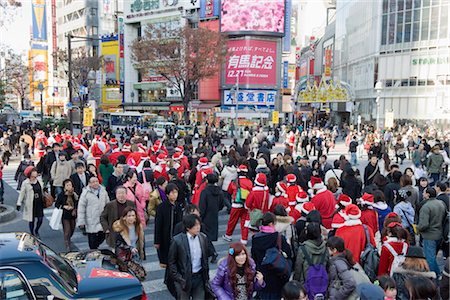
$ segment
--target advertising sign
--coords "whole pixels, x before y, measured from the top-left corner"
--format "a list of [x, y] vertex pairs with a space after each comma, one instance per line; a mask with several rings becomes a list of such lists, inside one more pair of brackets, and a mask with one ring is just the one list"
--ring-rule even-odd
[[284, 29], [285, 36], [283, 38], [283, 52], [290, 52], [291, 46], [291, 27], [292, 7], [292, 0], [286, 0], [285, 16]]
[[203, 19], [218, 17], [220, 13], [220, 5], [219, 0], [200, 0], [200, 18]]
[[384, 127], [387, 128], [392, 128], [394, 125], [394, 112], [388, 111], [386, 111], [385, 114], [385, 122]]
[[[240, 90], [237, 94], [237, 105], [266, 106], [274, 106], [277, 92], [274, 90]], [[228, 90], [224, 90], [224, 100], [223, 105], [236, 105], [236, 101], [235, 99], [236, 95], [236, 91]]]
[[279, 122], [279, 112], [277, 111], [273, 111], [272, 114], [272, 123], [274, 124], [278, 124]]
[[45, 0], [33, 0], [32, 7], [32, 39], [36, 41], [37, 40], [47, 40], [47, 26], [46, 19], [47, 21], [46, 13], [46, 9]]
[[225, 70], [225, 84], [233, 84], [237, 83], [247, 85], [266, 85], [275, 86], [277, 83], [277, 41], [259, 40], [252, 39], [254, 40], [244, 39], [246, 40], [230, 40], [227, 42], [228, 50], [230, 54], [226, 63]]
[[83, 126], [86, 127], [92, 127], [93, 125], [93, 112], [92, 108], [88, 107], [85, 107], [83, 111]]
[[[48, 85], [48, 53], [47, 46], [43, 46], [38, 44], [32, 44], [31, 48], [29, 52], [29, 66], [31, 70], [30, 75], [30, 99], [32, 99], [32, 106], [40, 105], [40, 92], [36, 88], [39, 83], [42, 83], [46, 88]], [[44, 93], [46, 99], [48, 93], [47, 88]]]
[[260, 0], [256, 1], [242, 0], [221, 0], [221, 32], [246, 32], [244, 31], [274, 33], [281, 36], [284, 32], [285, 26], [284, 22], [285, 6], [285, 0]]
[[324, 72], [324, 76], [329, 77], [331, 77], [332, 58], [332, 50], [330, 47], [329, 49], [325, 49], [325, 61]]
[[288, 61], [284, 61], [283, 64], [283, 88], [288, 88], [289, 78], [289, 63]]
[[122, 96], [120, 92], [118, 87], [120, 83], [119, 81], [120, 75], [119, 68], [118, 66], [120, 53], [119, 40], [119, 35], [109, 36], [102, 37], [101, 48], [101, 52], [104, 58], [104, 62], [102, 71], [103, 75], [102, 78], [106, 83], [106, 80], [115, 80], [118, 84], [114, 86], [107, 86], [102, 88], [102, 108], [107, 109], [110, 107], [118, 107], [122, 102]]
[[57, 27], [56, 12], [56, 0], [52, 0], [51, 3], [52, 26], [52, 38], [53, 56], [54, 54], [53, 63], [53, 69], [56, 70], [57, 70], [58, 66], [57, 55], [56, 57], [58, 47], [57, 44], [57, 32], [56, 25]]

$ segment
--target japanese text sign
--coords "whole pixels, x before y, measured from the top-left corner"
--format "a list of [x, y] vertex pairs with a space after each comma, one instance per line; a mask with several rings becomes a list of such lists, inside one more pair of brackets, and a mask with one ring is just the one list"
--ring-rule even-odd
[[223, 105], [236, 105], [235, 97], [237, 96], [238, 105], [246, 105], [267, 106], [274, 106], [276, 97], [276, 91], [272, 90], [239, 90], [238, 92], [230, 90], [226, 90], [224, 93], [224, 100]]
[[275, 86], [277, 83], [277, 41], [255, 40], [230, 40], [228, 43], [228, 49], [230, 54], [227, 60], [225, 68], [225, 84], [235, 84], [237, 83], [245, 85], [266, 85]]

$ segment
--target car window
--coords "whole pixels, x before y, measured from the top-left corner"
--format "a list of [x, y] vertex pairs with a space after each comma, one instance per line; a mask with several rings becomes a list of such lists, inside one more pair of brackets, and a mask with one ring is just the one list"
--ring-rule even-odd
[[22, 277], [17, 271], [11, 270], [0, 270], [0, 299], [5, 299], [12, 300], [33, 299], [33, 298], [28, 289], [27, 286]]

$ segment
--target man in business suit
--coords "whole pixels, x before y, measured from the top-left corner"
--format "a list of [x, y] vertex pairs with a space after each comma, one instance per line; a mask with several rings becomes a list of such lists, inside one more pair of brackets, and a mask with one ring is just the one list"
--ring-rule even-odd
[[173, 283], [175, 287], [177, 299], [205, 299], [205, 290], [209, 288], [209, 274], [207, 236], [200, 232], [201, 224], [200, 216], [190, 214], [183, 217], [183, 222], [186, 232], [180, 233], [174, 236], [169, 250], [168, 267], [168, 278], [166, 278], [166, 284]]
[[127, 189], [122, 186], [118, 186], [115, 193], [116, 199], [107, 203], [100, 217], [100, 221], [103, 231], [106, 235], [106, 239], [107, 243], [110, 247], [115, 248], [115, 234], [111, 232], [113, 223], [121, 218], [124, 211], [126, 207], [132, 207], [136, 209], [135, 203], [133, 201], [127, 200]]
[[85, 166], [83, 162], [76, 162], [75, 167], [76, 173], [72, 174], [70, 178], [72, 181], [74, 186], [74, 190], [77, 195], [80, 196], [84, 187], [86, 187], [89, 182], [90, 177], [89, 173], [85, 171]]

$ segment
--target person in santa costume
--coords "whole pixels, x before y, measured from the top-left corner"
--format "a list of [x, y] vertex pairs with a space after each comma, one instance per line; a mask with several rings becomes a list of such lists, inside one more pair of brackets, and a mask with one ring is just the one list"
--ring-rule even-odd
[[[349, 204], [344, 210], [346, 220], [343, 226], [337, 229], [335, 235], [336, 236], [343, 238], [344, 242], [346, 248], [352, 252], [353, 256], [355, 262], [360, 263], [360, 256], [366, 245], [366, 236], [364, 228], [360, 220], [361, 212], [357, 205], [353, 204]], [[374, 233], [370, 227], [366, 226], [369, 233], [370, 242], [376, 248], [376, 243], [374, 237]]]
[[320, 213], [324, 227], [328, 229], [331, 229], [332, 218], [335, 210], [336, 201], [332, 192], [327, 189], [322, 180], [318, 177], [312, 176], [308, 186], [313, 190], [313, 196], [311, 200], [314, 204], [316, 208]]
[[[175, 153], [179, 153], [180, 155], [180, 163], [186, 171], [190, 170], [190, 166], [188, 158], [184, 154], [184, 147], [182, 146], [178, 146], [176, 147], [175, 148]], [[181, 176], [180, 178], [182, 178]]]
[[101, 156], [108, 153], [110, 151], [110, 147], [105, 138], [101, 139], [97, 134], [98, 139], [97, 140], [96, 138], [91, 147], [91, 153], [95, 160], [95, 164], [97, 168], [99, 167]]
[[281, 181], [276, 183], [275, 192], [275, 196], [272, 200], [272, 202], [270, 208], [270, 209], [273, 213], [275, 208], [278, 205], [282, 205], [286, 210], [288, 212], [290, 211], [289, 204], [289, 200], [286, 193], [287, 189], [287, 185], [283, 182], [282, 183]]
[[361, 219], [362, 224], [366, 224], [367, 226], [371, 227], [372, 231], [375, 233], [379, 231], [378, 216], [377, 212], [373, 208], [374, 201], [374, 197], [372, 194], [364, 193], [361, 197], [361, 198], [357, 200], [359, 208], [360, 208], [361, 212], [361, 216], [360, 221]]
[[269, 199], [270, 195], [269, 193], [269, 189], [267, 185], [267, 176], [263, 173], [258, 173], [255, 178], [254, 183], [255, 185], [249, 194], [247, 198], [246, 203], [247, 208], [251, 211], [255, 209], [260, 209], [263, 214], [269, 211]]
[[290, 131], [287, 136], [286, 139], [286, 143], [289, 144], [290, 150], [291, 148], [291, 153], [295, 154], [293, 153], [295, 144], [295, 135], [293, 131]]
[[157, 158], [159, 154], [160, 148], [160, 144], [154, 144], [153, 146], [149, 148], [148, 157], [149, 155], [150, 160], [153, 164], [157, 164]]
[[409, 247], [408, 240], [409, 234], [407, 230], [403, 227], [401, 223], [395, 222], [391, 222], [387, 227], [387, 233], [388, 235], [386, 240], [383, 244], [381, 250], [380, 257], [380, 261], [378, 271], [378, 276], [387, 275], [393, 275], [391, 270], [395, 257], [402, 254], [405, 256]]
[[206, 175], [210, 174], [214, 172], [213, 168], [210, 166], [209, 161], [207, 157], [203, 157], [198, 160], [197, 170], [198, 169], [195, 180], [194, 190], [193, 191], [192, 204], [198, 205], [199, 203], [201, 191], [206, 187], [207, 183], [206, 179]]
[[253, 183], [248, 177], [248, 167], [245, 165], [240, 165], [237, 170], [238, 172], [238, 178], [230, 182], [227, 192], [232, 196], [232, 202], [229, 220], [228, 221], [226, 233], [221, 237], [226, 241], [231, 242], [233, 233], [237, 223], [240, 218], [241, 238], [241, 243], [247, 243], [248, 237], [248, 227], [246, 226], [246, 222], [249, 218], [248, 215], [248, 211], [245, 205], [246, 200], [250, 192], [253, 188]]
[[303, 232], [306, 226], [307, 221], [307, 217], [312, 211], [316, 210], [316, 208], [312, 202], [305, 202], [301, 207], [300, 211], [301, 215], [301, 216], [297, 221], [295, 224], [295, 228], [298, 236]]
[[119, 148], [118, 144], [118, 140], [115, 138], [111, 138], [110, 141], [109, 140], [111, 150], [114, 151], [114, 150]]
[[172, 167], [176, 169], [178, 178], [184, 178], [184, 175], [186, 170], [184, 166], [181, 161], [181, 156], [183, 155], [179, 152], [175, 152], [172, 157], [173, 162], [173, 166]]
[[288, 174], [284, 177], [287, 183], [287, 191], [286, 189], [287, 196], [289, 200], [289, 204], [290, 210], [293, 210], [297, 204], [296, 199], [297, 194], [303, 191], [303, 190], [300, 186], [296, 184], [297, 180], [297, 179], [296, 175], [292, 174]]
[[345, 221], [345, 216], [344, 209], [350, 204], [352, 204], [352, 200], [349, 196], [345, 194], [341, 194], [338, 199], [338, 202], [335, 207], [336, 209], [333, 215], [332, 222], [332, 229], [333, 231], [334, 229], [333, 236], [336, 229], [341, 227], [341, 226]]
[[154, 179], [156, 179], [160, 177], [165, 177], [168, 182], [169, 178], [167, 171], [168, 173], [169, 168], [166, 161], [167, 157], [165, 153], [160, 153], [157, 158], [157, 164], [153, 169]]
[[291, 216], [294, 220], [294, 224], [300, 219], [302, 215], [301, 210], [303, 206], [306, 202], [309, 202], [309, 198], [307, 193], [303, 191], [302, 191], [296, 195], [296, 203], [297, 203], [295, 207], [289, 211], [289, 216]]
[[48, 144], [48, 142], [47, 138], [42, 130], [39, 130], [36, 135], [35, 138], [34, 147], [36, 155], [40, 158], [44, 156], [45, 154], [45, 149]]

